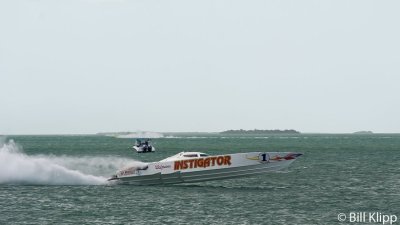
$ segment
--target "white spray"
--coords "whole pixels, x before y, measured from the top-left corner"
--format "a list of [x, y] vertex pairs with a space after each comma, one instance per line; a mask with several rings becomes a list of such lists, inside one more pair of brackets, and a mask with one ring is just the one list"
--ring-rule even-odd
[[13, 140], [6, 142], [0, 143], [0, 184], [24, 184], [47, 185], [99, 185], [107, 183], [107, 179], [104, 175], [108, 176], [124, 165], [133, 160], [113, 157], [79, 157], [57, 156], [40, 155], [32, 156], [24, 154], [21, 147], [16, 144]]

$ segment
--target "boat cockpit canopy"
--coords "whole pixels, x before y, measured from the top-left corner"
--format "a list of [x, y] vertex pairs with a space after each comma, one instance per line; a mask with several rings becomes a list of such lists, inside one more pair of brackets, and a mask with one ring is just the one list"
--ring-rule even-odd
[[150, 141], [150, 139], [138, 139], [140, 138], [136, 139], [136, 141], [135, 145], [138, 147], [145, 145], [148, 146]]
[[198, 152], [182, 152], [167, 158], [163, 160], [161, 160], [161, 162], [166, 161], [176, 160], [181, 159], [193, 158], [208, 157], [209, 155], [204, 153]]
[[204, 153], [185, 153], [181, 156], [186, 157], [207, 157], [208, 155]]

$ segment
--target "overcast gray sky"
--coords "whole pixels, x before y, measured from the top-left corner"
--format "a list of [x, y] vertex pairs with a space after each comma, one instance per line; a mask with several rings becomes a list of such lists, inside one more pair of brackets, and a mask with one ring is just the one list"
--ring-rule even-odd
[[400, 1], [326, 1], [204, 0], [200, 1], [182, 0], [170, 1], [158, 0], [0, 0], [0, 134], [39, 134], [92, 133], [104, 131], [220, 131], [228, 129], [294, 129], [304, 132], [351, 132], [361, 130], [371, 130], [375, 132], [400, 132]]

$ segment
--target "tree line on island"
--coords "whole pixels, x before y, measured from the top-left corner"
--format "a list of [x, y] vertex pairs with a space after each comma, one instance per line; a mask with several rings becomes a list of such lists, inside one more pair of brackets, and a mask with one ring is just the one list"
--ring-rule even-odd
[[252, 130], [246, 130], [241, 129], [237, 130], [228, 130], [220, 132], [220, 134], [300, 134], [300, 132], [292, 129], [278, 130], [279, 129], [271, 130], [260, 130], [256, 129]]

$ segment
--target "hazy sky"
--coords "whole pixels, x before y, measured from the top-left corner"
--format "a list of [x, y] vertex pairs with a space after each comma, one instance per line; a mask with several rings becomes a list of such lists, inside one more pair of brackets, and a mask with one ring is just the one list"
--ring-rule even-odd
[[133, 0], [0, 0], [0, 134], [39, 134], [92, 133], [104, 131], [220, 131], [228, 129], [294, 129], [304, 132], [351, 132], [361, 130], [371, 130], [375, 132], [400, 132], [400, 1], [327, 1], [203, 0], [199, 1]]

